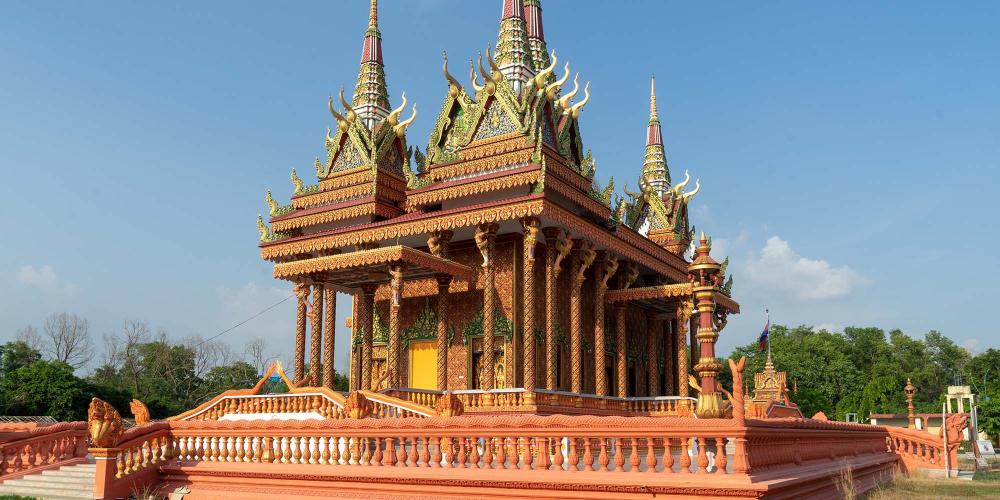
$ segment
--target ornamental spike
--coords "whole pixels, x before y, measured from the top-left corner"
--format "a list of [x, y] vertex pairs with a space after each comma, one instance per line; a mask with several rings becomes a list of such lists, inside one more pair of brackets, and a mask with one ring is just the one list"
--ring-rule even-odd
[[454, 98], [458, 96], [462, 88], [460, 83], [449, 73], [448, 68], [448, 57], [446, 51], [443, 54], [443, 72], [446, 79], [449, 83], [449, 94]]
[[568, 93], [564, 96], [558, 100], [559, 107], [564, 109], [568, 109], [571, 101], [576, 95], [580, 88], [578, 78], [579, 80], [579, 72], [577, 72], [574, 77], [573, 82], [574, 86], [573, 90]]
[[405, 133], [405, 131], [413, 122], [417, 116], [417, 108], [415, 103], [412, 108], [412, 114], [410, 118], [402, 122], [397, 125], [393, 129], [397, 137], [402, 138]]
[[554, 100], [559, 88], [568, 81], [571, 73], [570, 70], [570, 65], [567, 61], [564, 66], [564, 74], [562, 78], [548, 85], [545, 89], [546, 96], [549, 101]]
[[682, 191], [690, 181], [690, 175], [688, 170], [684, 170], [685, 180], [675, 186], [674, 186], [673, 190], [676, 195], [680, 195]]
[[352, 106], [345, 100], [344, 95], [344, 89], [342, 86], [339, 92], [339, 98], [347, 113], [347, 122], [350, 124], [354, 122], [357, 117], [357, 115]]
[[685, 203], [689, 202], [691, 198], [692, 198], [699, 192], [701, 188], [700, 183], [700, 179], [696, 180], [695, 188], [691, 191], [682, 195], [682, 198]]
[[478, 76], [476, 73], [476, 68], [474, 63], [472, 59], [470, 59], [470, 72], [469, 76], [471, 85], [477, 93], [483, 90], [484, 88], [483, 86], [478, 84]]
[[387, 122], [391, 125], [394, 126], [398, 123], [398, 119], [401, 114], [407, 105], [407, 101], [406, 96], [404, 91], [401, 96], [402, 104], [397, 108], [391, 111], [387, 118]]
[[345, 117], [336, 111], [333, 104], [333, 99], [331, 95], [328, 100], [328, 108], [332, 116], [334, 117], [338, 124], [338, 128], [342, 131], [346, 132], [350, 124]]
[[553, 72], [557, 64], [558, 60], [556, 56], [556, 51], [553, 49], [551, 53], [551, 64], [546, 68], [544, 68], [533, 78], [534, 86], [540, 89], [545, 87], [545, 83]]
[[575, 105], [571, 108], [571, 112], [573, 119], [577, 119], [582, 108], [588, 103], [590, 99], [589, 86], [590, 82], [588, 81], [584, 88], [584, 92], [585, 96], [583, 100], [579, 103]]

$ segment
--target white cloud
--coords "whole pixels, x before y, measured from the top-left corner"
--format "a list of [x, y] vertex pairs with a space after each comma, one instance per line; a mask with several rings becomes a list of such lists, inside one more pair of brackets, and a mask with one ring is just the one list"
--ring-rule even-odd
[[776, 235], [768, 239], [759, 256], [753, 256], [745, 266], [747, 279], [753, 283], [772, 290], [788, 293], [791, 297], [801, 300], [821, 300], [842, 297], [849, 294], [859, 286], [865, 284], [868, 280], [847, 266], [835, 267], [825, 260], [814, 260], [803, 257], [794, 252], [786, 241]]
[[60, 292], [68, 294], [75, 294], [77, 290], [77, 285], [70, 283], [65, 283], [61, 282], [57, 275], [53, 266], [49, 265], [44, 265], [37, 267], [30, 265], [24, 265], [16, 272], [16, 281], [23, 285], [48, 292]]

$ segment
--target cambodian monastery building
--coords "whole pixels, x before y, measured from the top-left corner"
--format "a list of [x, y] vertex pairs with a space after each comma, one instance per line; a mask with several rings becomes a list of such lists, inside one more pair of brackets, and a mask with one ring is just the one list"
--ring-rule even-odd
[[650, 113], [642, 168], [635, 167], [639, 190], [616, 198], [612, 183], [602, 188], [595, 179], [596, 164], [583, 142], [581, 119], [592, 94], [546, 44], [540, 0], [504, 0], [496, 49], [480, 56], [460, 81], [444, 54], [441, 77], [443, 100], [425, 149], [408, 144], [407, 130], [418, 114], [402, 94], [396, 102], [388, 94], [376, 0], [372, 0], [357, 82], [350, 97], [342, 91], [327, 104], [336, 124], [325, 139], [326, 156], [315, 161], [316, 183], [306, 184], [293, 169], [291, 204], [281, 205], [268, 194], [269, 220], [259, 219], [261, 257], [274, 263], [274, 277], [292, 282], [298, 299], [294, 382], [333, 387], [335, 293], [352, 294], [350, 390], [379, 391], [409, 400], [431, 402], [446, 390], [462, 399], [466, 412], [583, 413], [661, 412], [681, 414], [694, 407], [688, 385], [700, 390], [697, 407], [699, 416], [720, 416], [723, 400], [714, 380], [721, 367], [715, 356], [715, 342], [728, 314], [740, 312], [722, 266], [710, 257], [710, 241], [702, 233], [692, 260], [685, 256], [695, 237], [687, 206], [701, 184], [673, 180], [665, 156], [654, 86], [650, 90]]

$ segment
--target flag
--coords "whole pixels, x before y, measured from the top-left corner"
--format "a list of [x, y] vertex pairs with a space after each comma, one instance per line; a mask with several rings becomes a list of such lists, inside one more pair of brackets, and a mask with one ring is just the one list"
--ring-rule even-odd
[[766, 348], [768, 341], [770, 322], [768, 316], [768, 319], [763, 330], [758, 339], [759, 350], [763, 351]]

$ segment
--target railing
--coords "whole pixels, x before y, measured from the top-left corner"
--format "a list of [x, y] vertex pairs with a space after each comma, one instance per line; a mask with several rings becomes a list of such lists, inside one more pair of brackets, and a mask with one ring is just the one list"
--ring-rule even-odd
[[366, 391], [358, 391], [372, 404], [372, 412], [371, 416], [375, 418], [398, 418], [421, 417], [433, 417], [437, 416], [437, 412], [433, 409], [433, 405], [425, 405], [397, 397], [389, 394]]
[[[270, 464], [281, 464], [280, 474], [295, 474], [289, 467], [331, 467], [330, 477], [355, 477], [342, 467], [365, 467], [364, 481], [378, 483], [381, 469], [399, 479], [398, 472], [390, 472], [384, 467], [421, 469], [428, 468], [455, 469], [448, 480], [472, 484], [483, 479], [479, 470], [519, 472], [508, 476], [491, 476], [491, 480], [512, 484], [520, 482], [563, 487], [587, 475], [562, 476], [581, 472], [630, 473], [605, 484], [667, 492], [685, 488], [718, 488], [716, 477], [732, 477], [726, 484], [747, 488], [760, 478], [769, 485], [757, 487], [759, 492], [784, 488], [806, 497], [821, 488], [829, 488], [844, 466], [849, 466], [869, 484], [912, 453], [931, 467], [941, 468], [930, 436], [910, 436], [881, 426], [803, 419], [748, 420], [744, 426], [731, 419], [704, 419], [669, 417], [493, 415], [468, 415], [458, 418], [430, 418], [240, 421], [217, 420], [157, 422], [125, 431], [117, 448], [108, 450], [108, 470], [97, 477], [105, 483], [95, 486], [95, 498], [112, 497], [111, 493], [157, 484], [161, 466], [166, 465], [173, 479], [197, 477], [217, 465], [240, 464], [236, 478], [252, 481], [246, 474], [273, 474]], [[317, 481], [316, 488], [321, 488], [322, 470], [302, 468], [302, 481]], [[547, 471], [545, 476], [524, 476], [522, 471]], [[684, 476], [682, 483], [667, 478]]]
[[53, 468], [85, 461], [87, 453], [87, 422], [64, 422], [36, 427], [25, 431], [7, 433], [2, 436], [3, 441], [0, 445], [0, 481], [11, 479]]
[[[566, 413], [591, 414], [615, 414], [635, 416], [679, 416], [684, 417], [693, 415], [696, 402], [696, 398], [670, 396], [662, 397], [635, 397], [623, 398], [538, 389], [532, 394], [533, 400], [529, 399], [529, 392], [522, 388], [478, 390], [451, 390], [463, 404], [465, 413], [516, 412]], [[384, 394], [432, 408], [443, 393], [442, 391], [401, 388], [384, 390]]]
[[324, 393], [315, 393], [306, 392], [302, 393], [224, 396], [210, 406], [191, 415], [185, 416], [183, 420], [218, 420], [229, 415], [239, 415], [314, 414], [326, 419], [335, 419], [344, 418], [343, 403]]
[[[918, 468], [944, 469], [946, 465], [945, 460], [945, 451], [943, 439], [937, 435], [924, 431], [893, 427], [886, 427], [888, 434], [887, 442], [891, 450], [901, 457], [905, 471]], [[960, 443], [956, 442], [948, 445], [949, 464], [951, 468], [956, 468], [957, 456], [957, 449]]]

